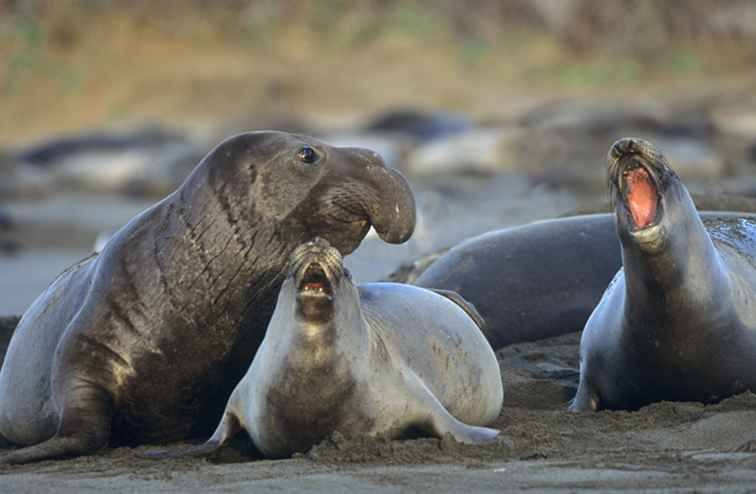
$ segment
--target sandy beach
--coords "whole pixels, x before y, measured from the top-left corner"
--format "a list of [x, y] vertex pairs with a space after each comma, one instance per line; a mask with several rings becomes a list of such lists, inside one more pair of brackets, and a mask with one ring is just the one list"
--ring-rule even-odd
[[[569, 492], [582, 491], [615, 492], [638, 489], [647, 492], [752, 492], [756, 483], [756, 454], [732, 451], [753, 435], [756, 421], [756, 395], [748, 392], [714, 405], [663, 402], [646, 407], [637, 412], [601, 412], [590, 415], [569, 414], [564, 408], [577, 386], [578, 333], [556, 338], [514, 345], [498, 351], [505, 389], [505, 406], [494, 426], [503, 432], [496, 442], [482, 447], [463, 445], [449, 439], [421, 438], [404, 440], [358, 439], [348, 440], [336, 434], [307, 453], [287, 460], [264, 460], [256, 457], [243, 433], [212, 458], [155, 461], [140, 456], [151, 447], [107, 449], [92, 456], [20, 466], [7, 466], [0, 468], [0, 492], [80, 492], [90, 490], [120, 492], [315, 492], [510, 492], [528, 490], [540, 492]], [[6, 346], [14, 319], [3, 319], [2, 344]]]

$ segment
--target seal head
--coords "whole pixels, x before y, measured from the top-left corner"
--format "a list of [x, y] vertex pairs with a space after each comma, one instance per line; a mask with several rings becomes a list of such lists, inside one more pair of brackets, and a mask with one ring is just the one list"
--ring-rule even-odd
[[[296, 291], [297, 318], [301, 321], [309, 321], [325, 323], [334, 318], [335, 292], [343, 290], [340, 284], [342, 277], [352, 278], [343, 266], [342, 257], [338, 250], [332, 247], [323, 238], [318, 238], [297, 248], [293, 253], [290, 278], [292, 278]], [[286, 281], [283, 290], [287, 290]]]
[[349, 254], [356, 248], [372, 226], [383, 240], [392, 243], [403, 243], [413, 234], [416, 220], [416, 209], [413, 195], [406, 180], [398, 171], [387, 168], [381, 156], [371, 150], [346, 147], [333, 147], [310, 137], [271, 131], [244, 133], [227, 139], [204, 159], [215, 163], [210, 167], [200, 166], [184, 185], [191, 190], [196, 182], [209, 182], [217, 193], [246, 198], [247, 211], [239, 211], [239, 220], [248, 217], [260, 218], [279, 224], [281, 234], [291, 238], [304, 232], [311, 238], [321, 236], [344, 254]]

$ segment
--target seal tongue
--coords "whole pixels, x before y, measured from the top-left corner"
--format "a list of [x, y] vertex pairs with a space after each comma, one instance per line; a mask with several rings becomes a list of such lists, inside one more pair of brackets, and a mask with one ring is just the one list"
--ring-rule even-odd
[[625, 182], [628, 189], [627, 196], [627, 203], [634, 222], [638, 229], [643, 229], [650, 225], [656, 217], [657, 205], [657, 196], [656, 189], [647, 171], [642, 167], [629, 171], [625, 176]]

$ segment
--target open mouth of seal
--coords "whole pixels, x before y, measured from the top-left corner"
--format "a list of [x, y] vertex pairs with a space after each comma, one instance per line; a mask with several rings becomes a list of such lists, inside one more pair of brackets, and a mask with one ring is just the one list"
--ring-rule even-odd
[[333, 294], [333, 288], [323, 267], [318, 262], [313, 262], [306, 267], [299, 283], [299, 290], [301, 295], [332, 298]]
[[661, 217], [662, 210], [658, 184], [655, 176], [647, 168], [635, 160], [622, 169], [620, 181], [620, 190], [627, 219], [635, 232], [644, 230], [657, 225]]

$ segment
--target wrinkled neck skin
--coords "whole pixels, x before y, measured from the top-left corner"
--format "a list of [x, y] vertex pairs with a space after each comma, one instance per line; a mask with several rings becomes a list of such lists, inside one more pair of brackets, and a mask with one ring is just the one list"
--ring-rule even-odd
[[[151, 243], [146, 250], [151, 251], [159, 272], [159, 283], [168, 296], [170, 305], [188, 322], [211, 329], [220, 328], [215, 323], [223, 320], [225, 327], [236, 326], [247, 316], [250, 309], [266, 301], [273, 302], [278, 287], [285, 277], [286, 259], [296, 243], [286, 242], [279, 231], [290, 230], [290, 235], [300, 234], [298, 225], [281, 225], [256, 213], [254, 199], [246, 176], [233, 181], [209, 176], [206, 168], [199, 168], [175, 193], [167, 197], [163, 205], [161, 217], [152, 237], [144, 240]], [[155, 278], [155, 273], [146, 273], [150, 277]]]
[[685, 187], [680, 182], [676, 181], [669, 185], [662, 198], [663, 216], [657, 225], [633, 234], [627, 218], [618, 208], [617, 227], [621, 243], [625, 282], [625, 294], [624, 317], [631, 326], [646, 326], [645, 321], [656, 321], [648, 327], [659, 327], [671, 332], [693, 329], [691, 325], [709, 327], [727, 316], [732, 307], [723, 301], [730, 299], [721, 295], [730, 289], [730, 280], [722, 260], [702, 222]]

